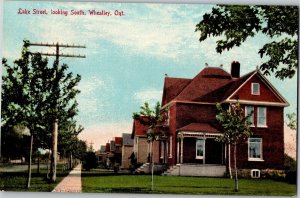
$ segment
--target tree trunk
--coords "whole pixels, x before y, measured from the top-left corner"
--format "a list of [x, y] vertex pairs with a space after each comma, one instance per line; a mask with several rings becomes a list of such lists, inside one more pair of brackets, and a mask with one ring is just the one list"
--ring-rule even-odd
[[50, 173], [50, 177], [52, 183], [56, 182], [56, 174], [57, 158], [57, 144], [58, 128], [58, 120], [56, 119], [53, 124], [52, 139], [52, 149], [51, 158]]
[[40, 174], [40, 155], [38, 151], [38, 161], [37, 174]]
[[33, 140], [33, 135], [31, 135], [30, 146], [29, 162], [28, 167], [28, 173], [27, 186], [28, 190], [30, 188], [31, 176], [31, 172], [32, 158], [32, 154]]
[[51, 161], [50, 163], [51, 158], [51, 154], [50, 150], [51, 152], [50, 148], [48, 154], [47, 167], [47, 179], [50, 180], [50, 165]]
[[228, 145], [228, 166], [230, 179], [232, 179], [232, 175], [231, 164], [231, 148], [229, 143]]
[[236, 144], [234, 144], [234, 161], [235, 175], [235, 192], [238, 192], [239, 191], [238, 182], [237, 167], [236, 151]]
[[153, 177], [154, 173], [154, 168], [153, 153], [153, 140], [151, 143], [151, 158], [152, 168], [151, 172], [152, 176], [151, 177], [151, 191], [155, 190], [154, 189], [154, 175]]

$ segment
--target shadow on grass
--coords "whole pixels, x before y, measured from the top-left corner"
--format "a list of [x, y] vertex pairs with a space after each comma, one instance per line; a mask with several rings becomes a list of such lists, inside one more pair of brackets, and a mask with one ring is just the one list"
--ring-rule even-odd
[[147, 188], [133, 187], [124, 187], [112, 188], [114, 187], [110, 188], [90, 188], [89, 186], [88, 191], [90, 192], [94, 192], [111, 193], [130, 193], [143, 194], [147, 193], [145, 194], [151, 193], [151, 190]]
[[81, 173], [81, 177], [97, 177], [101, 176], [101, 177], [105, 176], [103, 177], [108, 176], [123, 176], [128, 175], [132, 175], [134, 174], [122, 173], [106, 172], [98, 172], [90, 171], [92, 172], [86, 171], [82, 171]]
[[58, 172], [56, 176], [57, 176], [57, 180], [55, 183], [51, 182], [46, 178], [47, 174], [47, 173], [42, 171], [41, 173], [33, 172], [31, 175], [31, 186], [28, 190], [27, 185], [28, 172], [26, 171], [22, 171], [20, 172], [1, 172], [0, 175], [1, 180], [0, 181], [0, 190], [9, 191], [24, 191], [43, 192], [47, 192], [52, 191], [53, 188], [67, 175], [68, 175], [68, 172]]

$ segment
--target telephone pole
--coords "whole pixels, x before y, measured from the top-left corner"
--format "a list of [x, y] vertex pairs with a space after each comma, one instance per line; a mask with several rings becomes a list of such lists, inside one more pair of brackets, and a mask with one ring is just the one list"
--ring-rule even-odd
[[[34, 54], [40, 54], [46, 56], [55, 56], [55, 60], [54, 65], [56, 70], [55, 73], [55, 80], [54, 93], [58, 94], [57, 89], [59, 89], [59, 79], [57, 79], [57, 74], [59, 71], [59, 59], [60, 57], [79, 58], [86, 58], [85, 55], [76, 55], [66, 54], [60, 53], [60, 48], [86, 48], [86, 46], [82, 45], [59, 44], [58, 42], [56, 43], [51, 43], [53, 44], [45, 43], [29, 43], [29, 46], [50, 47], [54, 47], [57, 51], [54, 53], [31, 53]], [[50, 174], [50, 178], [52, 182], [56, 182], [56, 175], [57, 155], [57, 147], [58, 127], [58, 123], [59, 121], [56, 114], [54, 120], [53, 118], [52, 138], [52, 150], [51, 155]], [[55, 103], [55, 107], [57, 110], [57, 103]], [[59, 97], [57, 94], [56, 99]]]

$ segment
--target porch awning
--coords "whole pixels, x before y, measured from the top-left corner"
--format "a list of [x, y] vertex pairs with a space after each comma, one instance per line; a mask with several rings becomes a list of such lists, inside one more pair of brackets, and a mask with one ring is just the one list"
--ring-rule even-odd
[[201, 136], [216, 137], [221, 135], [222, 133], [217, 129], [215, 127], [208, 123], [191, 123], [177, 130], [179, 135], [186, 137], [188, 136], [197, 137]]
[[197, 132], [219, 133], [222, 133], [220, 132], [214, 127], [208, 123], [193, 123], [189, 124], [177, 130], [180, 131]]

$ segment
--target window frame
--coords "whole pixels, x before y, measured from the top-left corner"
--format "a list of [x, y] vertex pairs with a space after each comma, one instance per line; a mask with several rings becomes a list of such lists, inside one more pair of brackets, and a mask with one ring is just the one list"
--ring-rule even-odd
[[251, 109], [252, 107], [252, 112], [253, 112], [250, 118], [252, 119], [250, 121], [252, 122], [250, 126], [251, 127], [255, 127], [255, 125], [254, 120], [255, 122], [254, 114], [254, 110], [255, 110], [254, 106], [248, 105], [246, 105], [245, 108], [245, 116], [248, 116], [249, 114], [248, 110], [246, 109], [250, 107]]
[[[267, 107], [257, 107], [257, 121], [256, 119], [257, 123], [257, 127], [267, 127]], [[259, 121], [261, 117], [262, 118], [260, 115], [260, 113], [263, 108], [264, 116], [264, 123], [261, 124]]]
[[[251, 94], [254, 95], [260, 95], [260, 84], [258, 83], [251, 83]], [[257, 85], [257, 92], [253, 92], [255, 91], [254, 86]]]
[[[255, 137], [251, 137], [253, 138], [248, 138], [248, 161], [264, 161], [263, 158], [263, 139], [261, 138]], [[260, 156], [259, 158], [257, 157], [251, 157], [250, 154], [250, 144], [253, 143], [258, 143], [259, 145], [260, 150], [259, 151]], [[258, 139], [261, 141], [259, 142], [251, 142], [251, 139]]]
[[[195, 147], [196, 151], [195, 158], [198, 159], [204, 159], [205, 151], [205, 139], [199, 139], [201, 138], [197, 139], [196, 140], [196, 149]], [[202, 156], [198, 155], [196, 154], [198, 154], [197, 149], [198, 149], [198, 145], [201, 140], [202, 142]]]

